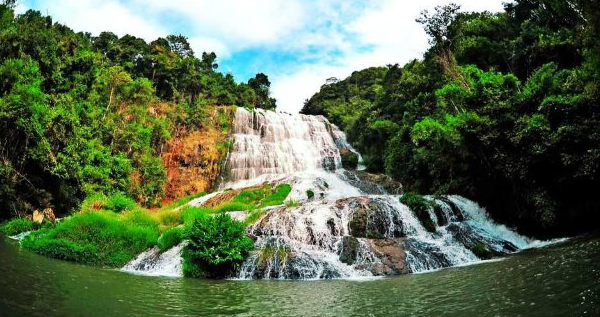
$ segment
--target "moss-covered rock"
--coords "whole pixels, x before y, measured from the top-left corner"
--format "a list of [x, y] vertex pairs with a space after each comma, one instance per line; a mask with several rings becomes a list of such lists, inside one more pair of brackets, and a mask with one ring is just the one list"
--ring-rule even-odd
[[427, 231], [432, 232], [436, 232], [436, 226], [430, 216], [429, 212], [429, 208], [433, 208], [431, 203], [422, 196], [414, 193], [406, 193], [400, 198], [400, 202], [405, 205], [408, 206], [413, 213], [419, 220], [421, 224]]
[[340, 151], [340, 152], [342, 163], [343, 168], [353, 170], [357, 168], [358, 164], [358, 155], [350, 150], [344, 149]]

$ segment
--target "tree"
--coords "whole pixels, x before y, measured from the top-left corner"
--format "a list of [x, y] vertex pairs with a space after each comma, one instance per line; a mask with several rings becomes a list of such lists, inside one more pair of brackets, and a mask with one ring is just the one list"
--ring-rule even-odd
[[248, 79], [248, 86], [252, 88], [255, 92], [257, 96], [257, 100], [254, 106], [257, 108], [272, 110], [276, 108], [276, 102], [274, 98], [270, 98], [270, 86], [271, 84], [268, 78], [268, 76], [262, 73], [257, 73], [255, 77]]

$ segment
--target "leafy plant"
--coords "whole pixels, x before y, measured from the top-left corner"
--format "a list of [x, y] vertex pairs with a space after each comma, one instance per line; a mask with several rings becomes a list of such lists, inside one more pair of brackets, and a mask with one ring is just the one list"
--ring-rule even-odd
[[214, 216], [206, 216], [195, 218], [191, 224], [186, 228], [185, 235], [188, 242], [183, 251], [184, 267], [184, 275], [194, 277], [212, 277], [214, 278], [225, 277], [232, 273], [236, 267], [244, 260], [248, 253], [253, 247], [253, 242], [245, 235], [245, 227], [243, 223], [236, 221], [226, 214], [221, 213]]

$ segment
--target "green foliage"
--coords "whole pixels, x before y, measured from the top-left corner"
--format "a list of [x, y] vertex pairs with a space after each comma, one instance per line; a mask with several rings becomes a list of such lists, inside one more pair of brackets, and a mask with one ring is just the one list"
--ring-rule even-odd
[[158, 242], [158, 246], [162, 252], [166, 251], [177, 245], [183, 241], [184, 235], [184, 227], [174, 227], [167, 230], [159, 237]]
[[592, 224], [599, 221], [600, 198], [590, 189], [598, 187], [600, 164], [600, 113], [597, 106], [600, 99], [600, 46], [599, 8], [588, 1], [518, 0], [505, 5], [505, 12], [462, 13], [453, 5], [439, 7], [432, 13], [426, 12], [420, 17], [432, 45], [421, 60], [412, 61], [403, 66], [390, 65], [386, 68], [370, 68], [355, 72], [345, 80], [328, 82], [304, 104], [303, 113], [324, 115], [347, 133], [348, 139], [361, 153], [368, 171], [388, 173], [414, 191], [444, 194], [461, 194], [482, 203], [495, 219], [509, 224], [530, 235], [555, 236], [595, 229]]
[[66, 214], [79, 206], [84, 198], [99, 193], [109, 197], [118, 192], [145, 206], [158, 206], [165, 195], [166, 172], [161, 157], [168, 141], [173, 137], [202, 128], [215, 119], [219, 129], [228, 130], [230, 118], [226, 111], [220, 111], [217, 118], [209, 118], [208, 107], [234, 104], [246, 107], [275, 108], [275, 100], [269, 97], [270, 83], [266, 75], [260, 73], [248, 83], [237, 84], [233, 76], [217, 72], [216, 54], [204, 51], [198, 59], [185, 36], [172, 35], [149, 42], [131, 35], [120, 37], [107, 31], [93, 37], [84, 32], [76, 33], [39, 12], [31, 10], [17, 16], [12, 9], [13, 1], [7, 1], [8, 6], [0, 6], [0, 141], [0, 220], [51, 206], [59, 216]]
[[105, 209], [110, 210], [116, 212], [122, 212], [126, 210], [133, 210], [136, 206], [135, 201], [131, 198], [127, 196], [122, 193], [117, 193], [112, 195], [108, 198], [106, 202]]
[[113, 267], [120, 267], [128, 262], [139, 253], [156, 244], [158, 237], [158, 232], [155, 225], [151, 225], [141, 214], [131, 214], [127, 216], [125, 221], [119, 219], [119, 215], [111, 212], [91, 212], [83, 214], [76, 214], [57, 223], [55, 227], [37, 231], [26, 237], [22, 242], [23, 247], [43, 255], [55, 258], [89, 264]]
[[421, 224], [427, 231], [432, 232], [436, 232], [436, 226], [429, 213], [429, 209], [433, 207], [429, 201], [422, 196], [411, 192], [403, 194], [400, 198], [400, 202], [408, 207], [419, 220]]
[[349, 169], [353, 170], [357, 168], [358, 162], [358, 156], [356, 153], [346, 150], [347, 151], [343, 151], [339, 154], [341, 155], [342, 165], [345, 169]]
[[225, 277], [232, 273], [237, 265], [241, 263], [253, 247], [253, 243], [245, 234], [245, 227], [243, 223], [232, 220], [227, 214], [219, 214], [213, 217], [207, 216], [197, 218], [186, 228], [185, 235], [189, 242], [185, 247], [183, 252], [184, 266], [184, 275], [194, 277], [209, 277], [214, 278]]
[[0, 225], [0, 232], [8, 236], [12, 236], [21, 233], [34, 230], [38, 228], [38, 224], [29, 219], [25, 218], [14, 218]]

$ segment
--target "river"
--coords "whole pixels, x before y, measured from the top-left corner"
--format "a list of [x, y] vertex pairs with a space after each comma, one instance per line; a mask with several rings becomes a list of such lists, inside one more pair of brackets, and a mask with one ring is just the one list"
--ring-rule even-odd
[[450, 268], [432, 272], [394, 277], [364, 280], [273, 281], [254, 280], [250, 281], [225, 280], [221, 281], [184, 278], [149, 277], [129, 274], [116, 270], [95, 268], [46, 258], [21, 249], [16, 241], [0, 236], [0, 316], [225, 316], [481, 316], [600, 316], [600, 238], [578, 238], [544, 248], [526, 250], [501, 259], [468, 266]]

